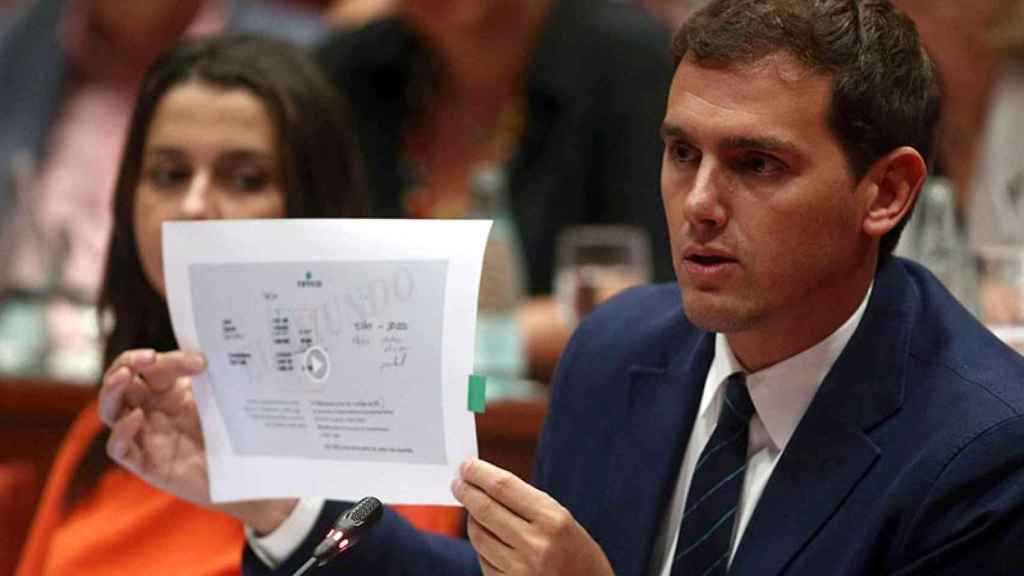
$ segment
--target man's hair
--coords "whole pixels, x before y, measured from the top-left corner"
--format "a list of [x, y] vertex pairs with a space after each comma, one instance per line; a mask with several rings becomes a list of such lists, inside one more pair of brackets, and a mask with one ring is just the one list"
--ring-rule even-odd
[[[933, 151], [940, 106], [940, 94], [935, 67], [921, 45], [914, 23], [885, 0], [715, 0], [684, 23], [672, 41], [676, 67], [687, 56], [701, 65], [716, 66], [751, 64], [776, 53], [786, 53], [814, 72], [832, 77], [832, 94], [828, 123], [843, 149], [853, 175], [859, 180], [879, 158], [902, 146], [914, 147], [928, 162]], [[893, 252], [910, 213], [880, 241], [880, 257], [884, 258]]]

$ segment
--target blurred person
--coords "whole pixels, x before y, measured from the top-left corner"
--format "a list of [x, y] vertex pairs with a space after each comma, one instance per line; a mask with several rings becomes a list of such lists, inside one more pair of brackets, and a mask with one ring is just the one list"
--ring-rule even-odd
[[975, 188], [991, 188], [983, 182], [991, 165], [985, 165], [987, 155], [993, 152], [992, 147], [983, 141], [994, 131], [999, 132], [1005, 125], [992, 118], [995, 109], [1005, 105], [1011, 95], [1003, 94], [1013, 82], [1018, 66], [1015, 46], [1021, 43], [1019, 31], [1016, 36], [1013, 30], [1022, 28], [1020, 0], [982, 0], [975, 2], [964, 2], [960, 0], [894, 0], [894, 4], [914, 20], [919, 29], [924, 43], [938, 66], [943, 92], [943, 110], [938, 135], [938, 146], [935, 173], [949, 178], [956, 193], [956, 202], [961, 218], [966, 214]]
[[991, 36], [994, 43], [1008, 54], [1016, 58], [1024, 58], [1024, 4], [1019, 0], [1004, 0], [1002, 4], [1002, 10], [993, 27]]
[[25, 0], [0, 0], [0, 33], [2, 33], [3, 28], [9, 23], [12, 18], [15, 11], [22, 7], [26, 2]]
[[638, 3], [657, 17], [668, 24], [670, 28], [674, 30], [678, 28], [688, 16], [701, 8], [707, 4], [708, 0], [638, 0]]
[[459, 218], [476, 214], [475, 187], [485, 175], [501, 174], [512, 227], [521, 243], [528, 295], [533, 297], [519, 316], [534, 374], [546, 380], [568, 335], [550, 298], [553, 285], [556, 240], [562, 229], [579, 224], [632, 224], [645, 230], [654, 252], [655, 279], [670, 279], [665, 226], [657, 193], [657, 165], [662, 146], [656, 134], [671, 73], [667, 48], [668, 31], [633, 5], [602, 0], [347, 0], [375, 10], [366, 26], [335, 31], [319, 49], [319, 57], [335, 82], [352, 101], [359, 145], [364, 151], [372, 214], [379, 217]]
[[[900, 575], [904, 576], [1017, 575], [1024, 571], [1024, 360], [978, 323], [924, 267], [892, 254], [927, 173], [941, 101], [935, 68], [920, 43], [913, 23], [885, 0], [714, 0], [684, 23], [674, 40], [676, 65], [664, 121], [661, 190], [669, 227], [676, 284], [635, 288], [611, 301], [583, 320], [559, 363], [532, 486], [481, 460], [466, 461], [452, 485], [453, 495], [468, 508], [470, 545], [417, 532], [390, 512], [328, 571], [333, 574], [467, 574], [627, 576]], [[112, 428], [109, 452], [123, 467], [196, 503], [210, 505], [205, 470], [179, 466], [204, 454], [194, 407], [179, 400], [204, 365], [202, 355], [169, 353], [152, 358], [123, 357], [108, 370], [99, 399], [101, 418]], [[303, 504], [282, 524], [282, 502], [275, 499], [235, 513], [269, 539], [282, 531], [292, 546], [252, 539], [243, 565], [249, 575], [290, 574], [306, 560], [341, 508], [329, 503], [303, 536], [290, 529]], [[172, 424], [153, 431], [151, 422]]]
[[992, 88], [999, 69], [999, 53], [991, 42], [989, 34], [1003, 0], [894, 0], [894, 4], [912, 18], [919, 29], [923, 42], [937, 65], [943, 92], [943, 108], [938, 133], [938, 145], [935, 171], [950, 179], [958, 195], [957, 204], [965, 208], [978, 150]]
[[[625, 221], [644, 225], [652, 234], [665, 229], [658, 219], [658, 198], [644, 195], [658, 188], [647, 167], [656, 166], [661, 143], [648, 132], [664, 108], [664, 90], [670, 75], [665, 30], [628, 6], [605, 1], [547, 0], [480, 2], [473, 0], [400, 0], [390, 4], [392, 13], [357, 30], [336, 32], [319, 48], [318, 55], [341, 90], [351, 97], [360, 142], [366, 151], [372, 213], [379, 216], [460, 217], [471, 209], [470, 189], [476, 169], [495, 164], [508, 168], [511, 204], [527, 253], [531, 294], [547, 293], [551, 289], [554, 237], [560, 227], [575, 223]], [[627, 118], [619, 109], [631, 109], [635, 114]]]
[[103, 256], [110, 229], [110, 196], [129, 112], [139, 80], [156, 56], [182, 35], [193, 36], [228, 30], [270, 34], [309, 44], [325, 31], [317, 16], [259, 0], [157, 0], [127, 3], [121, 0], [32, 0], [15, 12], [0, 37], [0, 136], [0, 219], [4, 220], [3, 259], [0, 263], [0, 290], [59, 291], [79, 302], [94, 302], [101, 278]]
[[[228, 36], [189, 41], [176, 46], [153, 65], [143, 82], [128, 129], [127, 140], [114, 191], [114, 227], [100, 299], [101, 313], [109, 318], [105, 355], [108, 363], [126, 353], [152, 357], [155, 351], [177, 348], [166, 306], [161, 247], [161, 223], [172, 220], [296, 217], [355, 217], [364, 215], [366, 200], [347, 112], [317, 66], [295, 47], [268, 39]], [[149, 486], [111, 464], [102, 451], [107, 438], [93, 403], [79, 415], [57, 455], [23, 553], [17, 575], [63, 574], [232, 574], [240, 572], [241, 523], [226, 515], [203, 510]], [[456, 532], [462, 514], [452, 509], [407, 509], [424, 527]]]
[[943, 85], [943, 111], [938, 134], [939, 145], [934, 174], [922, 194], [915, 217], [911, 221], [900, 253], [923, 262], [939, 275], [955, 294], [987, 323], [1006, 324], [1024, 322], [1024, 311], [1012, 277], [997, 281], [988, 258], [1024, 251], [1024, 122], [1024, 53], [1024, 0], [985, 0], [980, 2], [895, 0], [918, 24], [925, 43], [937, 63]]
[[374, 21], [394, 14], [398, 0], [334, 0], [324, 7], [323, 17], [334, 26], [341, 28], [354, 28], [364, 26]]
[[1024, 0], [1003, 0], [992, 21], [987, 38], [998, 56], [998, 66], [992, 85], [978, 143], [977, 168], [972, 173], [968, 191], [970, 196], [968, 204], [968, 230], [972, 245], [993, 244], [1018, 244], [1024, 249]]
[[[972, 177], [969, 203], [967, 232], [970, 245], [980, 256], [985, 267], [982, 271], [978, 306], [983, 320], [994, 326], [1024, 328], [1024, 0], [1006, 0], [992, 27], [991, 39], [1001, 55], [1001, 66], [992, 91], [977, 162], [978, 168]], [[1024, 353], [1024, 333], [1015, 336], [1015, 345]], [[992, 265], [999, 262], [992, 257], [1001, 252], [1003, 256], [1003, 271]]]

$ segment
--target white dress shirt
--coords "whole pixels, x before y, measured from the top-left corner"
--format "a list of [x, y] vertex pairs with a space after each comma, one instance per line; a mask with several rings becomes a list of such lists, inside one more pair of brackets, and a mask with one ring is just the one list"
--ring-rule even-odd
[[[751, 420], [748, 445], [748, 459], [731, 548], [733, 554], [763, 490], [778, 460], [820, 385], [859, 324], [871, 293], [870, 287], [859, 307], [847, 321], [828, 337], [805, 351], [763, 370], [747, 375], [747, 385], [756, 413]], [[724, 390], [723, 384], [730, 374], [744, 371], [723, 335], [717, 334], [715, 344], [715, 355], [706, 378], [697, 417], [690, 436], [669, 510], [656, 542], [650, 574], [657, 576], [670, 576], [685, 499], [693, 474], [696, 461], [716, 427]], [[304, 499], [278, 529], [264, 537], [257, 537], [250, 529], [245, 531], [255, 554], [269, 567], [276, 567], [299, 547], [313, 525], [323, 505], [323, 500]]]
[[257, 536], [247, 525], [245, 529], [245, 535], [255, 555], [266, 565], [271, 568], [276, 568], [293, 553], [300, 546], [315, 524], [324, 503], [323, 499], [305, 498], [300, 500], [296, 507], [285, 521], [279, 527], [269, 534], [262, 537]]
[[[870, 287], [861, 304], [849, 319], [827, 338], [798, 354], [769, 367], [747, 375], [746, 382], [756, 412], [750, 422], [747, 463], [732, 540], [730, 563], [759, 498], [774, 468], [820, 385], [861, 321], [871, 292]], [[686, 498], [696, 462], [716, 427], [724, 393], [724, 382], [734, 372], [746, 372], [733, 353], [724, 335], [716, 334], [715, 355], [706, 378], [697, 417], [691, 432], [670, 506], [656, 542], [650, 572], [653, 576], [670, 576]]]

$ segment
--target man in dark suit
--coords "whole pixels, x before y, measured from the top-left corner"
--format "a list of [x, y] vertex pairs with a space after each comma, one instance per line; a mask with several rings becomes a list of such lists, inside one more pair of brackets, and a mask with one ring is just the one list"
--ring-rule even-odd
[[[561, 359], [539, 453], [534, 487], [482, 461], [466, 462], [452, 492], [467, 507], [471, 545], [417, 533], [389, 512], [363, 543], [338, 560], [336, 574], [599, 574], [675, 576], [809, 574], [851, 575], [1024, 574], [1024, 360], [975, 321], [924, 268], [890, 255], [926, 173], [939, 106], [934, 69], [922, 50], [912, 24], [883, 0], [717, 0], [686, 23], [675, 39], [677, 66], [665, 116], [662, 188], [678, 285], [635, 288], [584, 320]], [[259, 555], [286, 575], [304, 561], [341, 505], [328, 503], [282, 556], [255, 539], [244, 561], [249, 574], [269, 571]], [[183, 484], [145, 461], [140, 444], [114, 453], [125, 465], [164, 487]], [[288, 508], [277, 503], [234, 511], [251, 525], [275, 529]], [[120, 391], [106, 391], [104, 417], [114, 425], [113, 439], [134, 442], [122, 429]], [[140, 370], [150, 382], [185, 371], [175, 355]]]

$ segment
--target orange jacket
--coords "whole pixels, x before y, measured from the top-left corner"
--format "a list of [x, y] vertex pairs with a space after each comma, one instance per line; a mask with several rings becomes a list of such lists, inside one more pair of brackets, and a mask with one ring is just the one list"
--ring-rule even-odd
[[[54, 461], [21, 556], [15, 576], [67, 575], [91, 576], [124, 574], [221, 576], [240, 573], [240, 560], [244, 537], [241, 523], [226, 515], [198, 507], [151, 487], [127, 471], [114, 467], [105, 472], [94, 490], [68, 514], [64, 505], [71, 478], [94, 439], [103, 429], [94, 402], [85, 408], [69, 430]], [[463, 514], [459, 508], [410, 506], [395, 508], [419, 528], [454, 535], [461, 534]]]

